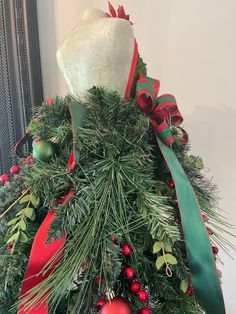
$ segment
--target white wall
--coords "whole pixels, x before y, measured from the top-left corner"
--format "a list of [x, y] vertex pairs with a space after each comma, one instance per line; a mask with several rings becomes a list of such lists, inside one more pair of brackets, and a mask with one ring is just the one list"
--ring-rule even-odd
[[[236, 63], [236, 16], [236, 0], [197, 0], [149, 0], [145, 1], [129, 0], [122, 1], [133, 22], [136, 36], [141, 54], [148, 65], [149, 75], [160, 79], [163, 92], [169, 92], [175, 95], [185, 119], [185, 126], [188, 130], [191, 138], [193, 151], [202, 156], [215, 181], [219, 185], [221, 199], [220, 206], [228, 212], [227, 216], [230, 222], [236, 224], [235, 198], [236, 194], [236, 147], [234, 136], [236, 117], [235, 85]], [[38, 9], [41, 52], [45, 98], [57, 94], [64, 94], [66, 90], [64, 81], [58, 70], [55, 56], [56, 50], [66, 35], [75, 26], [81, 11], [89, 7], [98, 7], [107, 10], [106, 0], [38, 0]], [[236, 300], [235, 296], [236, 288], [236, 263], [223, 254], [221, 255], [226, 265], [220, 268], [223, 270], [223, 287], [228, 314], [236, 314]], [[119, 1], [113, 0], [113, 5], [118, 5]], [[232, 253], [235, 259], [236, 254]]]

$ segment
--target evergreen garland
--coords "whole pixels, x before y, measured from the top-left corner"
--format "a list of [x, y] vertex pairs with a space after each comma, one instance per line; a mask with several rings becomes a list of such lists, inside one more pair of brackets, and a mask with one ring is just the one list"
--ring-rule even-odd
[[[128, 281], [123, 274], [127, 264], [135, 269], [136, 276], [149, 291], [149, 305], [153, 313], [168, 314], [203, 313], [194, 296], [188, 296], [181, 289], [181, 283], [189, 280], [188, 262], [181, 227], [175, 192], [170, 186], [171, 176], [157, 147], [153, 130], [146, 115], [141, 112], [134, 99], [126, 102], [116, 93], [112, 93], [100, 88], [94, 88], [87, 93], [87, 101], [83, 104], [88, 111], [84, 124], [79, 130], [76, 146], [80, 153], [80, 162], [71, 174], [68, 170], [68, 161], [72, 146], [72, 131], [68, 105], [77, 101], [68, 95], [65, 99], [56, 98], [53, 105], [49, 106], [45, 103], [37, 110], [36, 115], [29, 125], [29, 131], [33, 139], [44, 140], [56, 146], [56, 154], [48, 161], [33, 160], [30, 165], [23, 165], [19, 176], [14, 176], [9, 183], [0, 188], [0, 212], [4, 212], [11, 203], [18, 199], [24, 189], [28, 189], [30, 194], [40, 200], [39, 208], [35, 209], [36, 218], [27, 227], [26, 233], [29, 240], [25, 243], [17, 242], [13, 256], [6, 247], [7, 224], [16, 216], [20, 209], [17, 204], [0, 222], [0, 240], [2, 253], [0, 259], [0, 306], [6, 314], [19, 297], [19, 290], [29, 255], [30, 247], [35, 233], [50, 207], [56, 211], [56, 218], [51, 227], [48, 242], [66, 235], [66, 240], [61, 261], [56, 270], [26, 297], [29, 306], [45, 294], [50, 288], [50, 313], [62, 314], [69, 313], [98, 313], [97, 302], [105, 293], [113, 291], [129, 300], [135, 314], [140, 310], [140, 303], [130, 290]], [[198, 197], [201, 209], [209, 218], [209, 224], [214, 232], [211, 239], [226, 249], [228, 244], [222, 237], [221, 232], [227, 231], [230, 226], [215, 210], [216, 206], [215, 186], [202, 175], [202, 162], [199, 157], [189, 156], [189, 146], [180, 144], [178, 128], [172, 128], [176, 140], [173, 147], [193, 186]], [[126, 259], [122, 257], [121, 248], [127, 242], [132, 249], [132, 255]], [[58, 200], [72, 190], [74, 195], [67, 204], [58, 204]], [[169, 262], [164, 262], [159, 265], [166, 253], [170, 257]], [[140, 68], [144, 67], [140, 59]], [[37, 291], [37, 296], [30, 300]], [[16, 306], [11, 313], [16, 313]], [[100, 278], [99, 284], [95, 279]]]

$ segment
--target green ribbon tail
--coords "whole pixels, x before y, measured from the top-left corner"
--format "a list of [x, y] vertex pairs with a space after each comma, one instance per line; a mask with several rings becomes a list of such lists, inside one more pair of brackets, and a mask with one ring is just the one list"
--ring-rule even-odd
[[79, 150], [75, 147], [77, 146], [76, 143], [78, 139], [79, 133], [79, 128], [83, 126], [83, 123], [85, 118], [87, 114], [87, 112], [86, 108], [82, 105], [78, 103], [69, 103], [68, 106], [70, 112], [72, 124], [73, 142], [73, 161], [69, 161], [70, 164], [70, 162], [74, 165], [69, 165], [69, 168], [72, 170], [74, 168], [75, 164], [78, 164], [80, 159], [80, 155]]
[[225, 307], [220, 283], [217, 275], [215, 262], [209, 237], [205, 226], [202, 219], [198, 202], [195, 193], [191, 184], [177, 158], [174, 152], [157, 137], [157, 141], [160, 149], [167, 163], [176, 187], [176, 192], [181, 218], [189, 262], [190, 270], [194, 292], [200, 304], [207, 314], [225, 314]]

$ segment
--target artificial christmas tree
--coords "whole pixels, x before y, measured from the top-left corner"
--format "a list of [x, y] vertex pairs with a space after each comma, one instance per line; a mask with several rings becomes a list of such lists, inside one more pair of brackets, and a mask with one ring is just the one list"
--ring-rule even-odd
[[228, 232], [230, 226], [216, 210], [215, 186], [202, 175], [203, 163], [198, 156], [189, 155], [188, 134], [179, 126], [183, 120], [173, 96], [169, 94], [159, 96], [159, 81], [146, 76], [146, 67], [138, 53], [138, 47], [133, 34], [131, 23], [122, 6], [116, 11], [110, 4], [110, 14], [97, 10], [89, 10], [84, 13], [78, 26], [68, 37], [58, 52], [59, 63], [67, 81], [71, 96], [46, 100], [38, 109], [27, 130], [27, 135], [15, 147], [16, 151], [29, 137], [33, 139], [33, 149], [28, 157], [19, 157], [19, 165], [11, 167], [11, 175], [5, 174], [1, 175], [0, 204], [1, 216], [0, 231], [1, 250], [0, 301], [0, 313], [40, 314], [93, 313], [109, 314], [152, 313], [170, 314], [197, 313], [221, 314], [225, 312], [218, 274], [215, 263], [218, 259], [218, 246], [225, 250], [231, 245], [222, 236], [222, 231]]

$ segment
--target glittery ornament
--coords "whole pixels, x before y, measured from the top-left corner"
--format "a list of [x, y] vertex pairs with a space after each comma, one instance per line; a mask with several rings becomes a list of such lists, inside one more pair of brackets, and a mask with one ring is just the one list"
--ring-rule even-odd
[[131, 314], [132, 312], [131, 306], [130, 306], [129, 302], [125, 299], [120, 297], [116, 297], [110, 301], [108, 301], [102, 306], [101, 310], [101, 314]]
[[46, 162], [50, 160], [50, 159], [55, 153], [55, 145], [49, 142], [42, 140], [35, 143], [34, 141], [33, 146], [33, 157], [37, 160]]

